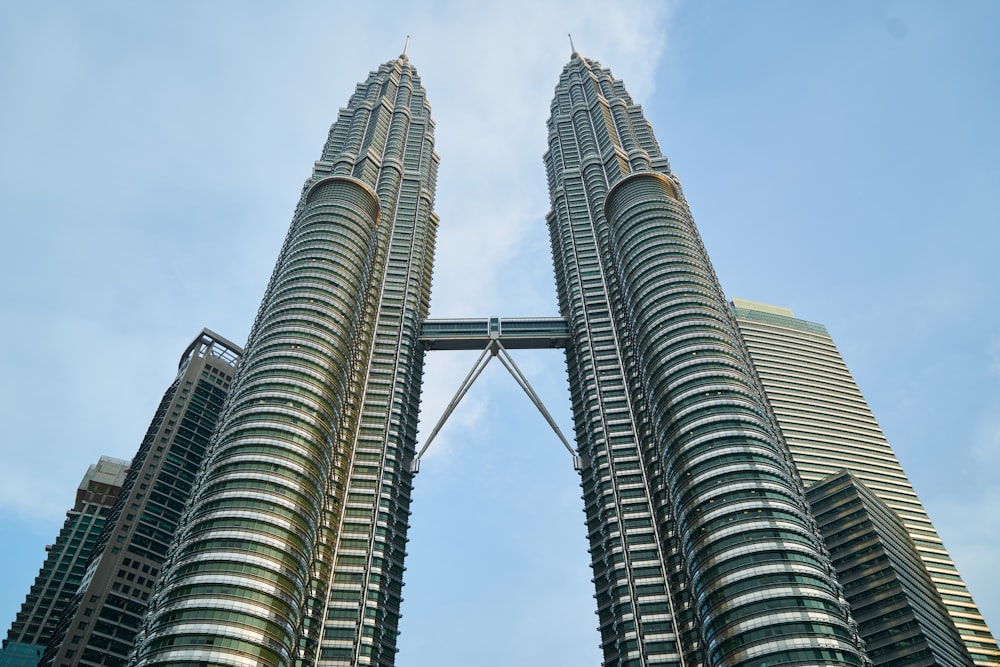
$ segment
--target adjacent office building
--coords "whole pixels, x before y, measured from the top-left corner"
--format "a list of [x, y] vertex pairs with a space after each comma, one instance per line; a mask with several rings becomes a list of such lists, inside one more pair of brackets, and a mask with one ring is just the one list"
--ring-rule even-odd
[[923, 564], [913, 542], [899, 517], [847, 469], [808, 486], [807, 495], [866, 646], [867, 654], [876, 667], [972, 667], [973, 662]]
[[109, 497], [115, 501], [87, 563], [81, 563], [80, 572], [40, 663], [68, 667], [78, 665], [120, 667], [126, 664], [137, 631], [162, 568], [179, 519], [231, 385], [236, 365], [242, 349], [207, 329], [201, 332], [181, 355], [177, 375], [164, 394], [118, 493]]
[[3, 649], [0, 653], [0, 664], [4, 667], [35, 667], [41, 659], [43, 651], [54, 635], [61, 615], [65, 612], [85, 575], [87, 565], [101, 532], [124, 483], [129, 463], [108, 457], [101, 457], [97, 464], [90, 466], [78, 488], [73, 509], [67, 512], [66, 520], [54, 543], [46, 548], [47, 553], [44, 563], [3, 643]]
[[900, 518], [950, 617], [978, 666], [1000, 664], [1000, 651], [971, 596], [834, 343], [824, 326], [795, 318], [791, 309], [735, 299], [733, 307], [742, 335], [800, 475], [807, 486], [846, 469]]

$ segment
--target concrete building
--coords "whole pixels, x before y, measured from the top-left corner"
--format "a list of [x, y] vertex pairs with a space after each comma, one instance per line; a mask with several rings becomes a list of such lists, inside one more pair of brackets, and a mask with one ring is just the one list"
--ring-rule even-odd
[[404, 54], [373, 71], [342, 108], [306, 183], [253, 328], [226, 413], [181, 525], [169, 568], [138, 643], [138, 665], [190, 663], [282, 665], [301, 664], [392, 665], [395, 655], [423, 354], [418, 341], [419, 323], [427, 314], [437, 218], [432, 209], [437, 166], [430, 109], [417, 72]]
[[772, 425], [751, 365], [677, 178], [659, 147], [648, 122], [623, 85], [598, 63], [574, 53], [559, 79], [549, 121], [549, 149], [545, 157], [552, 210], [548, 217], [561, 315], [568, 319], [572, 341], [566, 350], [577, 442], [584, 463], [582, 475], [605, 665], [682, 665], [863, 664], [854, 630], [785, 447]]
[[101, 532], [124, 483], [129, 463], [108, 457], [101, 457], [97, 464], [90, 466], [77, 491], [74, 506], [66, 515], [66, 520], [54, 543], [46, 547], [46, 559], [3, 643], [3, 648], [0, 652], [0, 664], [4, 667], [35, 667], [41, 659], [44, 648], [55, 635], [60, 617], [67, 609], [85, 575], [87, 566]]
[[180, 359], [177, 375], [164, 394], [103, 527], [85, 570], [82, 574], [46, 648], [41, 664], [65, 667], [78, 665], [124, 667], [131, 651], [135, 634], [145, 613], [183, 509], [231, 385], [241, 348], [206, 329], [186, 348]]
[[[372, 72], [341, 111], [306, 184], [247, 345], [247, 351], [226, 410], [137, 643], [137, 665], [393, 665], [395, 657], [410, 491], [420, 453], [414, 450], [424, 347], [480, 346], [486, 355], [506, 357], [507, 344], [565, 346], [576, 429], [574, 460], [581, 472], [605, 665], [860, 665], [866, 660], [789, 457], [772, 424], [737, 330], [679, 187], [640, 109], [608, 70], [574, 52], [556, 87], [545, 159], [553, 210], [548, 216], [561, 318], [566, 323], [484, 318], [463, 323], [426, 321], [437, 218], [432, 209], [437, 165], [429, 106], [418, 76], [405, 54]], [[443, 344], [443, 330], [468, 330]]]

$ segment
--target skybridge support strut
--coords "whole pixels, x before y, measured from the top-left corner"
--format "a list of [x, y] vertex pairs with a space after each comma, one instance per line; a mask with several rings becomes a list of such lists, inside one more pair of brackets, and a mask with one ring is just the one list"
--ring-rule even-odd
[[[582, 469], [581, 459], [576, 453], [547, 409], [542, 401], [500, 340], [500, 327], [496, 326], [489, 329], [488, 342], [465, 377], [422, 447], [412, 462], [410, 468], [413, 473], [418, 473], [420, 460], [447, 420], [492, 359], [497, 357], [542, 415], [570, 454], [573, 461], [574, 469], [578, 471]], [[499, 324], [499, 318], [491, 318], [490, 322]], [[559, 343], [550, 346], [555, 347], [563, 347]]]
[[572, 457], [575, 470], [581, 470], [581, 463], [574, 450], [562, 432], [529, 382], [527, 378], [516, 364], [511, 356], [497, 339], [493, 356], [498, 356], [500, 361], [527, 395], [545, 419]]

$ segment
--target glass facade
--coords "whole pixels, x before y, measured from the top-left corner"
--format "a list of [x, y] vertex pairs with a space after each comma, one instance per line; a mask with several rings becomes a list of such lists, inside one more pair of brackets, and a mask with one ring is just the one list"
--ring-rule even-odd
[[742, 334], [800, 474], [807, 486], [846, 468], [901, 518], [950, 615], [977, 664], [983, 667], [1000, 663], [1000, 651], [983, 618], [853, 378], [824, 326], [795, 318], [791, 310], [736, 298], [732, 303]]
[[213, 332], [204, 329], [181, 354], [176, 377], [165, 392], [143, 440], [131, 463], [84, 573], [46, 649], [41, 664], [63, 667], [124, 667], [166, 557], [184, 507], [228, 393], [241, 349]]
[[784, 664], [863, 665], [856, 633], [786, 449], [776, 431], [737, 330], [680, 188], [642, 113], [622, 84], [596, 62], [574, 54], [557, 84], [549, 121], [549, 150], [545, 156], [552, 207], [548, 219], [561, 313], [568, 319], [571, 336], [567, 359], [589, 534], [605, 665], [779, 665]]
[[404, 55], [372, 72], [342, 109], [304, 190], [261, 306], [219, 430], [202, 471], [137, 646], [137, 664], [266, 665], [394, 665], [407, 526], [423, 352], [417, 341], [419, 323], [427, 314], [437, 218], [432, 208], [438, 158], [433, 150], [433, 121], [418, 75]]
[[437, 218], [433, 210], [437, 164], [429, 106], [418, 76], [405, 54], [370, 73], [341, 111], [305, 185], [205, 460], [195, 480], [136, 641], [136, 666], [394, 666], [424, 350], [460, 348], [500, 338], [517, 347], [565, 347], [604, 666], [748, 667], [870, 665], [804, 493], [811, 469], [799, 463], [781, 407], [768, 404], [766, 372], [755, 366], [709, 260], [681, 189], [640, 108], [607, 69], [574, 53], [560, 76], [551, 107], [545, 163], [552, 208], [547, 217], [561, 318], [427, 320]]
[[97, 464], [90, 466], [78, 489], [74, 506], [67, 514], [66, 520], [54, 544], [46, 547], [47, 554], [44, 563], [3, 643], [3, 649], [0, 653], [0, 665], [37, 665], [41, 659], [44, 647], [57, 636], [60, 617], [70, 608], [75, 594], [86, 574], [88, 561], [95, 550], [99, 537], [126, 478], [129, 463], [102, 456]]
[[866, 651], [876, 667], [972, 667], [973, 663], [901, 520], [851, 472], [845, 470], [811, 485], [807, 490], [807, 497], [816, 517], [866, 646]]

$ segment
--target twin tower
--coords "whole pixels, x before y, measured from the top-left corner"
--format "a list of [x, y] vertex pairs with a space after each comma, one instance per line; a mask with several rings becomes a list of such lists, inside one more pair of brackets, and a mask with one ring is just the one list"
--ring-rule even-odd
[[[423, 365], [431, 329], [465, 343], [480, 335], [484, 349], [517, 340], [565, 348], [604, 665], [742, 666], [870, 664], [775, 416], [691, 217], [681, 188], [638, 105], [601, 64], [574, 53], [560, 76], [551, 107], [545, 162], [552, 205], [547, 217], [561, 317], [538, 321], [471, 320], [464, 325], [427, 321], [436, 231], [434, 125], [421, 81], [405, 54], [372, 72], [341, 110], [302, 194], [261, 305], [228, 401], [139, 636], [134, 661], [139, 665], [394, 665]], [[550, 331], [517, 338], [532, 327]]]

